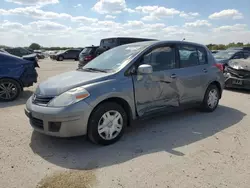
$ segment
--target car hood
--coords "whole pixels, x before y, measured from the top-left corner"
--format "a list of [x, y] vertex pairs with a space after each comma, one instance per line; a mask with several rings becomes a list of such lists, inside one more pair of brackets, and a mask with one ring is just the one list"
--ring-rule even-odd
[[34, 53], [35, 54], [31, 54], [22, 56], [23, 59], [32, 60], [36, 58], [36, 54]]
[[72, 89], [76, 87], [82, 86], [96, 82], [100, 81], [107, 80], [111, 73], [94, 72], [74, 71], [70, 71], [50, 78], [47, 80], [39, 84], [37, 88], [35, 93], [38, 95], [47, 96], [57, 96], [68, 90]]
[[246, 59], [238, 59], [229, 61], [228, 66], [229, 66], [235, 69], [245, 70], [250, 71], [250, 58]]

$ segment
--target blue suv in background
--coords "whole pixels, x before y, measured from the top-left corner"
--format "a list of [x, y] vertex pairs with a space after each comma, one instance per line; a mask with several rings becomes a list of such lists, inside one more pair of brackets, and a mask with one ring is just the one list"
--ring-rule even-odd
[[36, 83], [38, 75], [36, 71], [35, 66], [36, 66], [33, 61], [26, 60], [22, 58], [8, 54], [9, 53], [0, 52], [0, 101], [12, 101], [16, 99], [20, 94], [22, 91], [24, 87], [28, 87], [33, 85], [33, 83]]

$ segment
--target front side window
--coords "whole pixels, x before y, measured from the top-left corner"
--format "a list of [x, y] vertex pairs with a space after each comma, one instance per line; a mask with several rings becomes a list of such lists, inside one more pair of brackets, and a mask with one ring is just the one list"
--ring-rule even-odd
[[148, 64], [152, 66], [154, 72], [157, 71], [161, 71], [165, 70], [174, 69], [176, 64], [175, 59], [175, 49], [174, 47], [166, 46], [164, 47], [160, 47], [153, 50], [149, 53], [144, 56], [143, 59], [143, 64]]

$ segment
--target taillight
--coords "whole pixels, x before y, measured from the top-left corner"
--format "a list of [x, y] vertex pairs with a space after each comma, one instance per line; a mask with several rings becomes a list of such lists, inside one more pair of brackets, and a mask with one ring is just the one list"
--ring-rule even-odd
[[87, 61], [89, 61], [93, 59], [95, 57], [88, 55], [90, 56], [85, 56], [84, 60]]
[[224, 71], [224, 67], [223, 64], [217, 63], [213, 65], [216, 66], [219, 70], [223, 72]]

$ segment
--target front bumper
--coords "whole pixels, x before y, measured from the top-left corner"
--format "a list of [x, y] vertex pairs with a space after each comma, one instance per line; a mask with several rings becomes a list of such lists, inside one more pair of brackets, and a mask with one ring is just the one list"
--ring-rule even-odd
[[79, 102], [68, 107], [60, 108], [55, 108], [37, 105], [32, 103], [31, 97], [26, 104], [25, 113], [29, 119], [30, 123], [34, 130], [47, 135], [59, 137], [70, 137], [86, 135], [87, 131], [87, 127], [89, 116], [92, 111], [92, 107], [83, 101]]
[[227, 88], [231, 88], [246, 89], [250, 90], [250, 79], [239, 78], [231, 75], [230, 73], [225, 73], [225, 87]]

